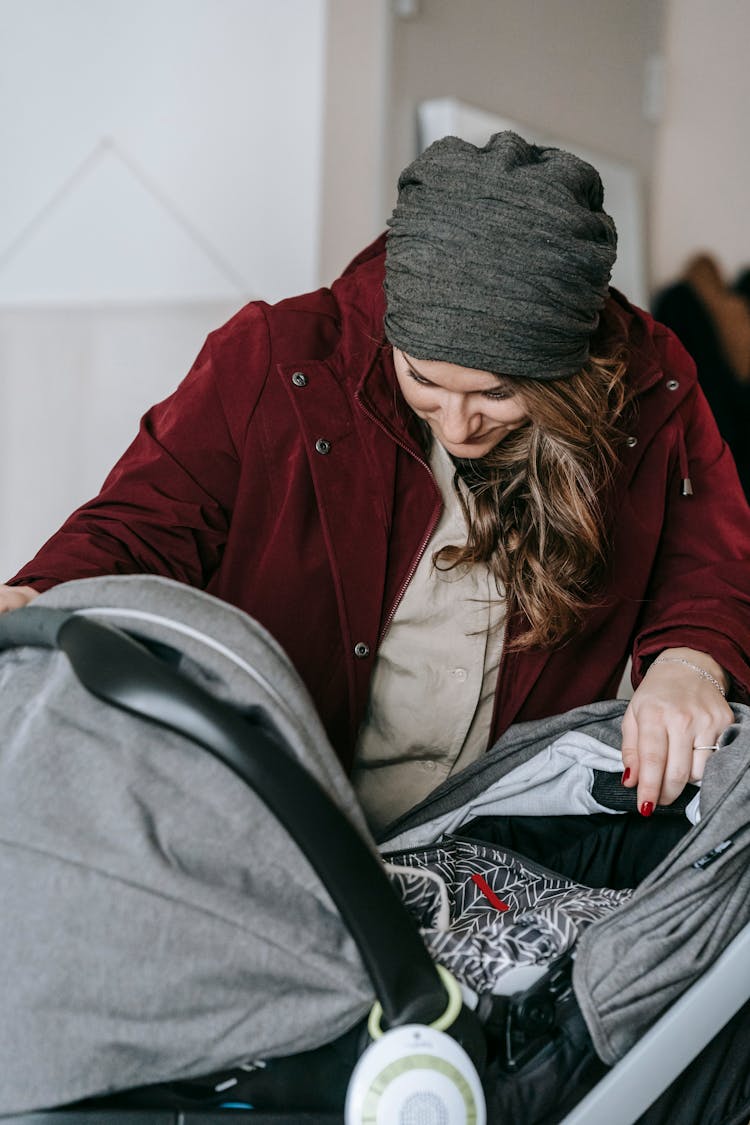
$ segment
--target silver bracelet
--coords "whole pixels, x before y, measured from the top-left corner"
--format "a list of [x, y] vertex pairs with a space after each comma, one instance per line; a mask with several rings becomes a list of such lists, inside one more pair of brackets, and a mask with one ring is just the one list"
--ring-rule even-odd
[[711, 683], [720, 693], [726, 699], [726, 692], [719, 681], [707, 671], [699, 666], [683, 658], [671, 657], [660, 657], [653, 661], [652, 666], [665, 663], [678, 663], [686, 666], [695, 672], [704, 679]]

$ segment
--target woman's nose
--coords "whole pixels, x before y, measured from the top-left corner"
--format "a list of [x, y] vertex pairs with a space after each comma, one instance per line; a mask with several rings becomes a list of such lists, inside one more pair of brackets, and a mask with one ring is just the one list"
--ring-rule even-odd
[[460, 444], [475, 432], [476, 426], [474, 417], [470, 411], [464, 395], [450, 395], [442, 404], [442, 426], [444, 435], [447, 440], [455, 444]]

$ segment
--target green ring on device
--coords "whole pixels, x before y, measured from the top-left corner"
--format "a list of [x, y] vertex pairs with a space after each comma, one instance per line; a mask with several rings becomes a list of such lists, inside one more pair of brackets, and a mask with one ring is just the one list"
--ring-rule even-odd
[[[437, 963], [436, 968], [447, 993], [448, 999], [445, 1012], [428, 1026], [434, 1030], [445, 1031], [453, 1024], [460, 1013], [463, 1005], [463, 1000], [459, 984], [454, 976], [443, 966]], [[380, 1001], [376, 1001], [371, 1010], [368, 1020], [367, 1029], [371, 1039], [376, 1040], [382, 1037], [384, 1033], [381, 1026], [383, 1011]]]

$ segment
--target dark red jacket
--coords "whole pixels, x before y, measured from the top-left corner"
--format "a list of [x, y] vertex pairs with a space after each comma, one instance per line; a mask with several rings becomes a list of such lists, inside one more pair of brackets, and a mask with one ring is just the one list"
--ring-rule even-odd
[[[413, 419], [396, 386], [391, 353], [383, 338], [383, 242], [378, 239], [332, 287], [276, 304], [251, 303], [208, 339], [191, 371], [173, 396], [146, 413], [138, 436], [108, 477], [99, 495], [77, 511], [13, 581], [43, 589], [67, 579], [107, 573], [152, 572], [201, 587], [252, 614], [280, 640], [307, 685], [342, 761], [349, 762], [366, 703], [377, 645], [441, 511], [441, 498], [412, 431]], [[604, 604], [589, 613], [585, 627], [573, 641], [555, 651], [505, 652], [500, 670], [492, 740], [513, 721], [539, 718], [615, 694], [628, 654], [633, 651], [636, 683], [644, 672], [643, 660], [666, 647], [685, 646], [708, 652], [734, 677], [741, 696], [750, 686], [750, 515], [731, 460], [696, 383], [694, 366], [673, 334], [614, 294], [605, 313], [610, 330], [626, 337], [638, 411], [609, 504], [615, 558]], [[681, 479], [690, 476], [695, 495], [681, 496]]]

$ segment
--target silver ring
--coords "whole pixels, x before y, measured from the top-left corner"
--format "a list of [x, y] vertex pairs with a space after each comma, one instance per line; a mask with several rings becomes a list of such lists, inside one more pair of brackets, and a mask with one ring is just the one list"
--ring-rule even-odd
[[719, 746], [718, 742], [717, 742], [709, 746], [693, 746], [693, 752], [703, 751], [712, 753], [718, 751], [720, 747]]

